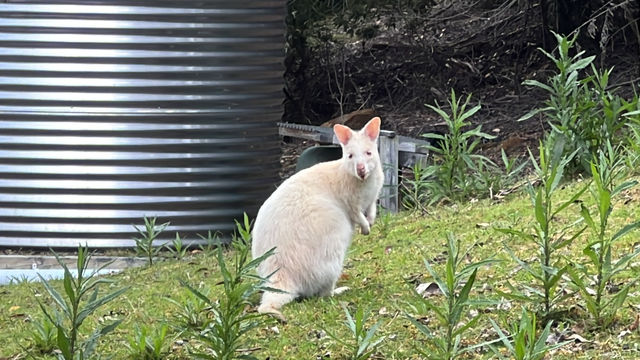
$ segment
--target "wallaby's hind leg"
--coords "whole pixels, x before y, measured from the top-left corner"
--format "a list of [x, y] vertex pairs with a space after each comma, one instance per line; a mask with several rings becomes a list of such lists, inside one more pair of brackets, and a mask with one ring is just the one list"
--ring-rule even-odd
[[262, 298], [261, 303], [257, 309], [259, 313], [269, 314], [273, 316], [282, 322], [286, 322], [286, 318], [284, 316], [280, 311], [281, 307], [286, 304], [296, 299], [296, 295], [289, 293], [284, 293], [264, 292]]

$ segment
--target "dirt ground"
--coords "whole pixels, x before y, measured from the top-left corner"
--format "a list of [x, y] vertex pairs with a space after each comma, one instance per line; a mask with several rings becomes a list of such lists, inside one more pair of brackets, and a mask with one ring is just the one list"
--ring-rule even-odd
[[[503, 147], [509, 156], [525, 155], [528, 148], [535, 148], [547, 125], [539, 116], [518, 123], [520, 117], [543, 103], [545, 94], [521, 84], [526, 79], [544, 80], [555, 71], [553, 63], [537, 49], [546, 41], [551, 52], [556, 39], [543, 31], [536, 8], [521, 8], [510, 2], [485, 7], [474, 6], [468, 1], [448, 2], [444, 1], [426, 18], [404, 24], [394, 28], [383, 28], [379, 35], [367, 41], [358, 40], [347, 44], [329, 43], [324, 50], [318, 52], [305, 77], [305, 95], [287, 97], [283, 121], [318, 125], [341, 114], [364, 108], [373, 108], [383, 120], [383, 129], [418, 138], [424, 133], [444, 131], [443, 122], [436, 113], [425, 107], [424, 103], [446, 105], [452, 87], [460, 98], [472, 94], [472, 105], [480, 103], [482, 108], [471, 120], [473, 126], [482, 125], [482, 130], [497, 137], [482, 144], [480, 152], [495, 159]], [[599, 39], [580, 34], [578, 49], [597, 56], [595, 65], [606, 68], [615, 67], [610, 82], [610, 89], [628, 98], [633, 96], [633, 85], [640, 81], [640, 41], [625, 28], [609, 36], [606, 48], [593, 47]], [[283, 139], [282, 178], [289, 176], [301, 150], [315, 144], [307, 141]], [[289, 85], [297, 80], [290, 76], [285, 78]]]

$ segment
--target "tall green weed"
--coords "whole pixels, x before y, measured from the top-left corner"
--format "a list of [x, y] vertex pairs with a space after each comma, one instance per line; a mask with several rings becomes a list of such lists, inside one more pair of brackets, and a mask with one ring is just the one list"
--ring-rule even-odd
[[353, 360], [366, 360], [372, 357], [381, 343], [385, 338], [384, 336], [378, 337], [374, 336], [382, 324], [381, 319], [367, 330], [366, 325], [371, 313], [360, 308], [352, 315], [344, 304], [342, 305], [347, 319], [345, 323], [349, 329], [352, 335], [351, 339], [344, 339], [331, 333], [331, 332], [325, 329], [329, 336], [349, 349], [348, 359]]
[[[598, 71], [593, 64], [595, 56], [584, 57], [584, 50], [572, 55], [578, 33], [571, 38], [554, 33], [557, 43], [556, 50], [552, 53], [539, 49], [555, 66], [557, 72], [544, 83], [534, 80], [526, 80], [523, 84], [542, 89], [548, 97], [543, 106], [532, 110], [519, 120], [524, 120], [541, 113], [552, 130], [549, 135], [552, 143], [561, 138], [565, 146], [564, 155], [575, 154], [567, 169], [570, 174], [590, 171], [590, 163], [597, 155], [600, 150], [604, 152], [607, 140], [613, 141], [617, 138], [624, 139], [622, 132], [627, 130], [627, 125], [630, 121], [628, 114], [637, 107], [639, 98], [635, 97], [629, 102], [608, 90], [610, 76], [614, 68]], [[591, 75], [581, 75], [588, 66], [591, 70]], [[613, 145], [617, 145], [621, 141], [616, 141]]]
[[55, 289], [50, 282], [38, 274], [46, 290], [53, 301], [53, 305], [48, 306], [38, 299], [39, 306], [48, 320], [55, 325], [56, 331], [57, 347], [60, 352], [58, 355], [58, 359], [71, 360], [96, 359], [95, 347], [99, 338], [111, 332], [119, 325], [122, 320], [117, 320], [108, 324], [94, 329], [87, 338], [83, 338], [80, 333], [81, 328], [84, 323], [96, 310], [124, 293], [129, 287], [121, 288], [99, 297], [98, 292], [100, 285], [113, 284], [111, 280], [95, 275], [111, 263], [107, 263], [89, 274], [88, 269], [91, 257], [87, 247], [79, 246], [77, 256], [77, 274], [75, 278], [65, 263], [58, 255], [54, 253], [57, 261], [64, 271], [63, 282], [64, 292], [62, 293]]
[[556, 344], [547, 344], [547, 340], [551, 332], [553, 321], [548, 321], [541, 332], [537, 335], [538, 325], [537, 318], [535, 313], [530, 313], [523, 308], [519, 322], [512, 322], [509, 327], [509, 332], [505, 333], [494, 320], [490, 320], [494, 330], [498, 333], [501, 342], [507, 350], [508, 356], [504, 356], [502, 352], [496, 347], [493, 344], [489, 346], [498, 359], [503, 360], [511, 359], [516, 360], [544, 360], [549, 352], [559, 348], [568, 344], [570, 342], [560, 342]]
[[561, 290], [563, 286], [561, 281], [567, 270], [567, 266], [560, 252], [575, 240], [584, 230], [579, 221], [564, 225], [559, 222], [557, 217], [572, 204], [586, 191], [586, 187], [574, 194], [569, 200], [563, 201], [558, 205], [554, 202], [553, 196], [561, 183], [566, 168], [576, 154], [564, 156], [564, 141], [558, 141], [552, 144], [540, 145], [538, 160], [530, 153], [531, 160], [534, 166], [537, 177], [540, 184], [536, 187], [530, 183], [526, 189], [529, 195], [534, 213], [534, 222], [531, 231], [508, 228], [499, 228], [498, 231], [515, 237], [535, 246], [537, 251], [537, 257], [535, 262], [531, 264], [521, 259], [505, 243], [505, 248], [510, 255], [535, 281], [533, 286], [522, 284], [522, 289], [517, 289], [508, 282], [511, 292], [502, 295], [530, 303], [536, 307], [541, 306], [541, 312], [545, 318], [552, 316], [558, 304], [567, 298], [567, 294]]
[[628, 267], [631, 261], [635, 259], [640, 253], [640, 249], [624, 255], [616, 260], [613, 256], [613, 247], [616, 242], [640, 226], [640, 220], [630, 223], [620, 228], [612, 234], [609, 221], [614, 205], [613, 198], [622, 192], [636, 185], [637, 181], [623, 181], [626, 174], [620, 148], [615, 148], [607, 141], [606, 152], [601, 151], [596, 162], [591, 162], [591, 170], [593, 181], [589, 192], [595, 204], [593, 210], [582, 204], [581, 215], [589, 229], [588, 244], [583, 248], [583, 253], [589, 260], [584, 263], [576, 263], [574, 268], [569, 268], [569, 275], [576, 286], [588, 312], [593, 318], [597, 326], [605, 327], [612, 323], [618, 310], [622, 307], [630, 289], [637, 282], [631, 281], [614, 293], [609, 293], [606, 288], [612, 283], [613, 279]]
[[222, 277], [223, 292], [218, 299], [208, 297], [205, 292], [201, 291], [182, 281], [181, 282], [189, 291], [207, 305], [207, 309], [210, 314], [210, 320], [203, 329], [197, 332], [197, 338], [202, 346], [191, 352], [192, 356], [199, 359], [229, 360], [234, 359], [256, 359], [249, 355], [239, 353], [248, 332], [263, 325], [267, 318], [264, 314], [247, 312], [247, 308], [251, 305], [250, 298], [263, 290], [278, 291], [267, 287], [268, 278], [262, 278], [255, 274], [256, 269], [262, 261], [273, 255], [275, 248], [255, 259], [249, 260], [250, 254], [251, 232], [248, 217], [245, 213], [243, 224], [237, 223], [237, 233], [233, 238], [231, 244], [233, 250], [233, 261], [229, 264], [225, 258], [223, 245], [218, 246], [215, 253]]
[[437, 329], [433, 330], [407, 313], [408, 318], [422, 334], [426, 336], [435, 346], [435, 351], [430, 350], [416, 349], [420, 354], [428, 359], [453, 360], [474, 349], [489, 344], [485, 343], [463, 347], [462, 337], [466, 332], [476, 326], [482, 315], [481, 312], [467, 320], [471, 307], [489, 303], [477, 300], [470, 297], [476, 278], [478, 269], [493, 262], [490, 258], [465, 265], [471, 247], [462, 253], [459, 248], [459, 243], [450, 232], [447, 236], [447, 258], [443, 273], [436, 272], [428, 261], [424, 260], [425, 266], [444, 297], [444, 301], [440, 303], [424, 298], [419, 293], [419, 303], [412, 306], [412, 312], [420, 312], [422, 307], [435, 315]]
[[154, 242], [163, 231], [169, 226], [169, 222], [158, 225], [156, 225], [157, 217], [150, 218], [144, 217], [144, 229], [134, 225], [135, 230], [138, 232], [139, 236], [134, 238], [138, 255], [142, 255], [147, 259], [149, 267], [153, 265], [153, 260], [163, 248], [162, 246], [154, 246]]
[[465, 130], [471, 123], [467, 120], [482, 108], [479, 104], [467, 110], [471, 99], [470, 94], [463, 103], [457, 96], [452, 88], [451, 98], [448, 102], [452, 113], [447, 113], [439, 104], [433, 105], [427, 104], [425, 105], [437, 113], [445, 122], [448, 130], [446, 134], [426, 133], [424, 137], [434, 140], [438, 144], [426, 146], [433, 153], [434, 162], [426, 168], [426, 173], [433, 176], [423, 184], [429, 189], [429, 203], [433, 204], [444, 199], [455, 201], [465, 199], [477, 193], [476, 183], [470, 173], [476, 172], [480, 163], [489, 161], [486, 157], [477, 154], [476, 150], [482, 139], [491, 139], [495, 137], [481, 131], [481, 125], [469, 130]]

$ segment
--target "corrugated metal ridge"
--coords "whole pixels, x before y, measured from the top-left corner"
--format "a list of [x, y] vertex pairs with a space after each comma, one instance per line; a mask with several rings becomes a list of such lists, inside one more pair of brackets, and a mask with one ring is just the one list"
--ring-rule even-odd
[[159, 216], [159, 222], [172, 221], [167, 238], [176, 230], [193, 239], [209, 230], [230, 231], [244, 210], [253, 213], [278, 182], [279, 141], [275, 124], [281, 117], [285, 1], [164, 1], [65, 1], [9, 1], [0, 4], [0, 245], [39, 246], [76, 246], [79, 241], [94, 246], [130, 246], [134, 223], [141, 224], [143, 216]]

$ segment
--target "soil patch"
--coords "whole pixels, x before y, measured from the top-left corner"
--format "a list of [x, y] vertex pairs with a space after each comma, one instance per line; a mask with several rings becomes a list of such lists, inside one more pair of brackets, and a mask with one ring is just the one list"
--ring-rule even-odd
[[[520, 7], [516, 2], [485, 1], [486, 6], [479, 6], [477, 1], [441, 2], [425, 19], [409, 19], [393, 28], [382, 28], [376, 37], [366, 41], [328, 42], [314, 50], [312, 62], [301, 79], [288, 74], [286, 80], [290, 89], [306, 89], [298, 94], [288, 94], [283, 121], [318, 125], [343, 114], [363, 108], [374, 108], [383, 121], [383, 129], [396, 131], [400, 135], [418, 137], [427, 132], [444, 132], [443, 120], [423, 105], [438, 103], [445, 106], [453, 87], [460, 98], [472, 94], [471, 104], [481, 103], [482, 109], [470, 120], [473, 126], [482, 125], [482, 130], [497, 137], [482, 144], [480, 152], [495, 160], [503, 147], [510, 156], [526, 155], [527, 148], [535, 148], [547, 127], [542, 118], [536, 117], [523, 121], [516, 121], [530, 110], [543, 104], [545, 95], [538, 90], [521, 85], [525, 79], [544, 80], [555, 71], [554, 66], [537, 48], [555, 40], [544, 28], [537, 13], [539, 9], [534, 1]], [[628, 97], [633, 96], [633, 86], [640, 78], [640, 51], [635, 36], [623, 29], [612, 38], [606, 51], [596, 53], [598, 67], [615, 67], [609, 87]], [[300, 150], [314, 143], [283, 139], [282, 176], [289, 177]]]

